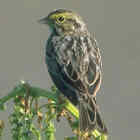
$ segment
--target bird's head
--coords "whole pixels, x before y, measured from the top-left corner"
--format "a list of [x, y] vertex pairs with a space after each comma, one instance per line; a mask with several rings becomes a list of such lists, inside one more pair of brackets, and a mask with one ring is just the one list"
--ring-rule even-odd
[[51, 27], [52, 32], [54, 32], [59, 35], [66, 34], [71, 34], [77, 32], [86, 32], [87, 30], [86, 31], [86, 26], [84, 22], [81, 17], [77, 14], [69, 10], [59, 9], [57, 10], [56, 10], [52, 12], [46, 17], [41, 19], [40, 22], [41, 23], [49, 25], [50, 29]]

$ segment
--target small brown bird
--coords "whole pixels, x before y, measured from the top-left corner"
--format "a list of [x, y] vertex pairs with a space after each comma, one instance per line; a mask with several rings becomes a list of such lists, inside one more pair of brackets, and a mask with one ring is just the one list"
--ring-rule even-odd
[[99, 110], [96, 104], [96, 94], [100, 88], [102, 77], [102, 65], [100, 53], [97, 43], [95, 39], [89, 32], [86, 25], [81, 17], [77, 14], [69, 10], [59, 9], [52, 12], [46, 17], [40, 20], [41, 23], [48, 24], [51, 30], [51, 34], [47, 42], [46, 49], [46, 62], [48, 67], [48, 71], [53, 81], [59, 90], [75, 105], [79, 105], [80, 119], [80, 131], [91, 131], [96, 129], [103, 133], [107, 133], [107, 129], [103, 121], [100, 116]]

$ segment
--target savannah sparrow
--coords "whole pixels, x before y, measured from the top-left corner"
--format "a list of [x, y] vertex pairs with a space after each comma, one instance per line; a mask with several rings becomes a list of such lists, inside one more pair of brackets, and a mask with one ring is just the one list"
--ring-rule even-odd
[[51, 30], [51, 34], [47, 42], [46, 49], [46, 61], [49, 73], [53, 81], [59, 90], [75, 105], [79, 105], [80, 119], [80, 131], [90, 131], [96, 129], [103, 133], [107, 133], [107, 129], [103, 121], [100, 116], [99, 109], [96, 104], [96, 94], [100, 88], [102, 77], [102, 65], [100, 53], [99, 49], [97, 46], [95, 38], [90, 34], [85, 23], [79, 15], [69, 10], [59, 9], [52, 12], [46, 17], [40, 20], [41, 23], [49, 25]]

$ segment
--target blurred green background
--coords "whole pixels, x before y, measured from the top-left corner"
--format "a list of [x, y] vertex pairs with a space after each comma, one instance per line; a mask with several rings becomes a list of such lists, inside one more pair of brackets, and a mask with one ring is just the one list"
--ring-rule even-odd
[[[110, 140], [130, 140], [139, 138], [140, 124], [140, 83], [140, 73], [139, 75], [140, 67], [140, 15], [140, 1], [138, 0], [71, 0], [0, 0], [0, 97], [2, 97], [8, 93], [19, 80], [24, 80], [28, 81], [32, 84], [44, 88], [48, 88], [53, 84], [48, 74], [44, 60], [44, 50], [46, 41], [49, 35], [48, 27], [38, 24], [37, 20], [46, 15], [54, 9], [61, 8], [71, 9], [79, 13], [85, 20], [91, 33], [95, 33], [98, 42], [102, 51], [103, 65], [104, 75], [102, 87], [99, 94], [97, 96], [98, 104], [100, 104], [100, 108], [109, 129]], [[57, 123], [56, 126], [57, 130], [56, 135], [57, 140], [62, 140], [64, 136], [71, 136], [71, 131], [65, 121], [61, 121], [61, 123]], [[9, 109], [5, 112], [0, 112], [0, 119], [7, 121], [9, 113], [12, 112], [12, 108], [11, 103], [7, 103]], [[9, 123], [6, 123], [6, 128], [4, 132], [4, 139], [10, 139]]]

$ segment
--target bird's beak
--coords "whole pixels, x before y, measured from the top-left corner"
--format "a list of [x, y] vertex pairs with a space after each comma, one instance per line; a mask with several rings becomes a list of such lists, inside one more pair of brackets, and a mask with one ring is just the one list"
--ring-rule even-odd
[[40, 19], [37, 21], [41, 24], [48, 24], [48, 17], [45, 17]]

